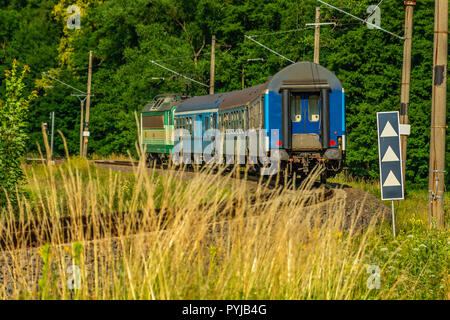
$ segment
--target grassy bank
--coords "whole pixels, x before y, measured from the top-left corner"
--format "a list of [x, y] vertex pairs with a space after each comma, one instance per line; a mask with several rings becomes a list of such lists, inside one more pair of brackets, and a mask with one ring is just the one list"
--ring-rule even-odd
[[[419, 205], [405, 207], [405, 217], [399, 212], [400, 235], [393, 240], [390, 223], [375, 224], [381, 212], [373, 212], [372, 222], [363, 230], [356, 229], [357, 214], [350, 217], [350, 227], [344, 227], [349, 218], [345, 208], [345, 199], [336, 197], [323, 203], [310, 205], [312, 179], [296, 191], [283, 186], [268, 190], [262, 181], [253, 185], [228, 175], [205, 171], [186, 180], [182, 171], [159, 172], [145, 169], [143, 163], [131, 172], [111, 172], [78, 159], [55, 166], [31, 166], [26, 168], [27, 182], [24, 195], [19, 196], [18, 206], [3, 209], [0, 218], [0, 233], [3, 246], [0, 256], [0, 298], [61, 299], [450, 299], [449, 259], [450, 233], [427, 230]], [[35, 221], [36, 248], [16, 250], [17, 243], [27, 243], [26, 235], [17, 232], [30, 221]], [[69, 230], [59, 222], [62, 216], [70, 218]], [[111, 225], [108, 216], [126, 212]], [[361, 188], [376, 188], [369, 184], [361, 185], [345, 182]], [[63, 243], [68, 231], [73, 242]], [[406, 217], [407, 209], [417, 216]], [[80, 216], [89, 217], [85, 226]], [[378, 271], [380, 276], [379, 289], [376, 282]], [[47, 246], [41, 241], [50, 238]], [[88, 239], [86, 230], [92, 233]]]

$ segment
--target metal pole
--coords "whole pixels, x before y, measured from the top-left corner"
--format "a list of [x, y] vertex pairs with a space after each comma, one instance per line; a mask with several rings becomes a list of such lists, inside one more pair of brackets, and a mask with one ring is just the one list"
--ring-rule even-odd
[[[413, 28], [413, 15], [414, 7], [417, 3], [414, 1], [404, 1], [405, 9], [405, 34], [403, 58], [402, 78], [401, 87], [401, 96], [400, 119], [400, 124], [408, 124], [408, 115], [410, 100], [410, 83], [411, 61], [412, 32]], [[406, 171], [407, 145], [407, 135], [401, 135], [402, 170], [403, 176], [403, 181], [405, 181]]]
[[81, 110], [80, 125], [80, 151], [79, 153], [81, 158], [83, 155], [83, 131], [84, 113], [84, 103], [85, 99], [81, 99], [80, 97], [81, 106]]
[[53, 112], [51, 112], [51, 123], [52, 127], [51, 132], [51, 160], [53, 160], [53, 154], [54, 138], [54, 117], [55, 113]]
[[394, 204], [394, 200], [391, 201], [392, 213], [392, 220], [393, 234], [394, 238], [396, 237], [395, 222], [395, 217]]
[[435, 26], [434, 28], [433, 79], [431, 120], [430, 153], [429, 194], [429, 226], [433, 226], [433, 221], [438, 229], [444, 229], [444, 210], [445, 156], [446, 122], [446, 101], [447, 79], [448, 31], [448, 0], [435, 0]]
[[[84, 132], [89, 132], [90, 109], [91, 86], [92, 72], [92, 59], [93, 51], [89, 51], [89, 67], [88, 78], [87, 93], [86, 110], [85, 127]], [[83, 157], [87, 157], [88, 140], [88, 136], [87, 134], [84, 138]]]
[[314, 56], [314, 63], [319, 64], [320, 58], [320, 24], [319, 26], [320, 20], [320, 7], [316, 7], [315, 26], [315, 37]]
[[210, 94], [214, 94], [215, 88], [215, 46], [216, 38], [214, 34], [212, 37], [211, 57], [210, 78]]

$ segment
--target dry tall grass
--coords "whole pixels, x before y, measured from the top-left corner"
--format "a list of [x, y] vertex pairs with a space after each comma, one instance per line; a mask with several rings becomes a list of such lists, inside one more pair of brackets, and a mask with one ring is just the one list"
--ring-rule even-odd
[[[84, 160], [68, 158], [67, 163], [51, 166], [43, 165], [26, 169], [28, 194], [9, 195], [18, 199], [17, 204], [0, 210], [0, 298], [7, 299], [303, 299], [340, 299], [395, 298], [406, 296], [417, 286], [420, 276], [413, 284], [404, 269], [388, 286], [382, 284], [379, 290], [369, 290], [367, 267], [379, 245], [377, 212], [365, 230], [357, 228], [358, 212], [345, 212], [345, 197], [337, 191], [333, 198], [324, 201], [320, 191], [312, 191], [314, 175], [295, 190], [291, 185], [268, 188], [269, 181], [250, 182], [237, 178], [239, 171], [224, 173], [222, 169], [207, 169], [194, 174], [178, 170], [147, 169], [142, 156], [139, 164], [128, 174], [106, 171]], [[398, 250], [379, 263], [382, 275], [387, 272]], [[394, 291], [399, 287], [407, 288], [399, 293]]]
[[[213, 170], [205, 170], [186, 180], [182, 170], [169, 170], [163, 174], [146, 169], [143, 161], [133, 169], [133, 186], [128, 176], [109, 172], [108, 179], [98, 179], [100, 168], [69, 159], [66, 164], [28, 169], [27, 177], [33, 196], [29, 199], [22, 195], [13, 195], [19, 198], [17, 207], [10, 206], [0, 214], [0, 233], [2, 241], [0, 291], [0, 298], [85, 299], [299, 299], [341, 299], [370, 297], [374, 293], [365, 286], [367, 278], [366, 263], [371, 252], [367, 243], [374, 230], [374, 225], [359, 235], [354, 227], [344, 230], [346, 215], [343, 198], [335, 197], [320, 204], [314, 204], [311, 189], [313, 178], [298, 190], [281, 186], [269, 190], [263, 181], [253, 184]], [[80, 269], [81, 282], [78, 290], [70, 290], [66, 282], [75, 275], [68, 267], [76, 264]], [[377, 296], [389, 297], [389, 289], [377, 291]], [[24, 232], [27, 228], [34, 231], [34, 235]], [[34, 243], [35, 249], [26, 248]], [[83, 179], [83, 169], [88, 178]]]

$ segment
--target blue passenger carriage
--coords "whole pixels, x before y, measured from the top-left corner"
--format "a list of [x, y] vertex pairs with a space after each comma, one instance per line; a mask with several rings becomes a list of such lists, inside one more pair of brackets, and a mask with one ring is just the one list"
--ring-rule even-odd
[[194, 157], [198, 157], [202, 158], [202, 154], [205, 147], [210, 144], [211, 138], [209, 137], [204, 137], [204, 134], [211, 129], [217, 129], [218, 121], [218, 108], [227, 94], [228, 93], [222, 93], [218, 94], [193, 97], [182, 102], [177, 108], [175, 115], [175, 129], [186, 129], [190, 137], [191, 145], [190, 149]]
[[[223, 135], [228, 131], [238, 132], [237, 136], [244, 136], [255, 130], [265, 133], [262, 144], [258, 143], [258, 155], [261, 149], [269, 156], [276, 153], [280, 157], [282, 169], [290, 175], [297, 174], [305, 177], [317, 164], [324, 169], [322, 178], [334, 175], [342, 169], [345, 153], [345, 111], [344, 90], [341, 83], [333, 73], [322, 66], [309, 62], [300, 62], [288, 66], [262, 84], [241, 90], [230, 92], [190, 98], [181, 102], [175, 112], [175, 128], [185, 128], [191, 136], [190, 144], [193, 155], [202, 161], [202, 151], [214, 140], [206, 132], [210, 129], [218, 129]], [[247, 143], [244, 148], [247, 155], [251, 147]], [[227, 156], [226, 150], [223, 156]]]

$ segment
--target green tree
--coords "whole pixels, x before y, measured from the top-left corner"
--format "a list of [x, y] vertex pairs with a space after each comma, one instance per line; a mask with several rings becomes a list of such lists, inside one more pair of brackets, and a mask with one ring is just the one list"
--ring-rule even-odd
[[6, 193], [13, 192], [18, 184], [23, 179], [23, 173], [21, 167], [21, 162], [27, 148], [26, 144], [27, 138], [25, 130], [27, 124], [26, 120], [29, 102], [37, 96], [37, 92], [33, 91], [27, 98], [24, 94], [25, 86], [23, 82], [26, 72], [31, 69], [26, 65], [21, 73], [17, 72], [18, 61], [14, 60], [11, 70], [5, 70], [6, 80], [6, 91], [4, 99], [0, 100], [0, 188], [0, 205], [4, 205], [6, 201]]
[[[222, 92], [241, 89], [242, 68], [245, 72], [245, 87], [261, 83], [290, 63], [244, 37], [248, 35], [258, 36], [257, 40], [294, 61], [313, 61], [314, 28], [305, 27], [306, 23], [314, 22], [315, 7], [321, 5], [321, 22], [336, 22], [336, 26], [323, 26], [321, 33], [321, 64], [334, 72], [341, 81], [346, 91], [347, 163], [353, 176], [376, 179], [378, 175], [378, 155], [376, 139], [376, 111], [399, 110], [403, 41], [378, 30], [370, 30], [362, 23], [340, 12], [320, 4], [315, 0], [132, 0], [0, 0], [0, 69], [6, 69], [14, 56], [34, 69], [25, 80], [27, 87], [41, 78], [41, 71], [49, 71], [57, 78], [82, 90], [86, 91], [89, 49], [94, 51], [91, 110], [89, 151], [103, 155], [133, 151], [136, 135], [135, 111], [139, 112], [143, 106], [158, 93], [187, 92], [192, 95], [208, 94], [207, 89], [164, 70], [149, 61], [156, 60], [168, 67], [208, 85], [211, 35], [217, 35], [215, 92]], [[428, 166], [431, 102], [434, 0], [422, 0], [415, 6], [412, 57], [410, 121], [412, 134], [408, 137], [407, 182], [424, 185], [428, 176]], [[36, 141], [42, 142], [40, 124], [48, 120], [49, 112], [56, 111], [55, 125], [66, 136], [70, 154], [78, 153], [80, 116], [79, 102], [66, 87], [54, 82], [37, 81], [40, 85], [40, 98], [35, 100], [30, 111], [30, 136], [29, 151], [36, 152]], [[399, 35], [403, 35], [404, 3], [396, 0], [384, 0], [380, 6], [382, 15], [381, 26]], [[330, 0], [329, 2], [359, 17], [367, 18], [367, 7], [375, 3], [370, 0]], [[66, 22], [68, 17], [67, 7], [76, 3], [81, 9], [81, 29], [68, 30]], [[64, 155], [61, 137], [55, 136], [55, 154]], [[450, 159], [450, 136], [447, 136], [447, 159]], [[247, 62], [252, 58], [264, 58], [264, 62]], [[450, 173], [445, 177], [450, 184]], [[0, 83], [5, 79], [0, 73]], [[163, 77], [164, 81], [153, 79]]]

